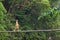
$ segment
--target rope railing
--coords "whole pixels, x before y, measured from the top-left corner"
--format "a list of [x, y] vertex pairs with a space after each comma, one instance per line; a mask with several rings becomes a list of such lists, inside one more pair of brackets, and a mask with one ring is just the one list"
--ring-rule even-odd
[[23, 30], [11, 31], [0, 31], [0, 33], [3, 32], [1, 33], [8, 32], [47, 32], [51, 31], [49, 32], [53, 31], [51, 32], [56, 31], [60, 31], [60, 29], [49, 29], [45, 30]]

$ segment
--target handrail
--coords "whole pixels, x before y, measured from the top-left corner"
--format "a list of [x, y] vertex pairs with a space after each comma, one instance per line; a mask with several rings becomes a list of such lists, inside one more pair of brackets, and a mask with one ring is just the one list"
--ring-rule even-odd
[[60, 31], [60, 29], [48, 29], [46, 30], [23, 30], [11, 31], [0, 31], [0, 33], [3, 32], [1, 33], [8, 32], [49, 32]]

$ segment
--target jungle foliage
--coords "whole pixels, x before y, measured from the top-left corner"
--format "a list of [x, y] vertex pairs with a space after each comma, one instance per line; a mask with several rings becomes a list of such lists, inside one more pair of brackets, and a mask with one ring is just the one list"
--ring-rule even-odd
[[[3, 31], [7, 31], [5, 30], [9, 31], [13, 31], [15, 26], [15, 22], [17, 18], [19, 20], [19, 24], [20, 26], [19, 30], [37, 30], [44, 29], [42, 30], [47, 29], [59, 29], [60, 27], [60, 0], [2, 0], [4, 1], [0, 1], [0, 30]], [[55, 32], [39, 32], [25, 33], [10, 33], [12, 34], [8, 33], [0, 33], [0, 39], [5, 40], [13, 39], [12, 40], [15, 38], [17, 39], [15, 40], [19, 39], [17, 40], [48, 40], [49, 37], [52, 37], [52, 40], [60, 40], [60, 32], [59, 32], [53, 31]]]

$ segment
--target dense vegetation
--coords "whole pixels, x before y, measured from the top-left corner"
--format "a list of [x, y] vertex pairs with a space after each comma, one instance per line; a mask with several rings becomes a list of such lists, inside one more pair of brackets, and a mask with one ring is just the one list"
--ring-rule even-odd
[[[19, 20], [19, 24], [20, 26], [19, 30], [34, 30], [47, 29], [56, 29], [60, 28], [60, 0], [1, 0], [0, 3], [0, 30], [3, 31], [7, 31], [5, 30], [9, 31], [7, 30], [13, 31], [14, 30], [16, 18], [17, 19]], [[52, 37], [52, 40], [60, 40], [60, 33], [55, 31], [53, 32], [39, 32], [25, 33], [0, 33], [0, 39], [5, 40], [13, 39], [12, 40], [15, 38], [17, 39], [15, 40], [48, 40], [49, 37]]]

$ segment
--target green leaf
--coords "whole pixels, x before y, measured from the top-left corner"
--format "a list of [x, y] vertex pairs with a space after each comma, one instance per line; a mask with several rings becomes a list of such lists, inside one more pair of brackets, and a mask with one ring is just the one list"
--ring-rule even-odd
[[1, 1], [0, 4], [0, 11], [4, 12], [5, 14], [7, 12], [2, 3]]

